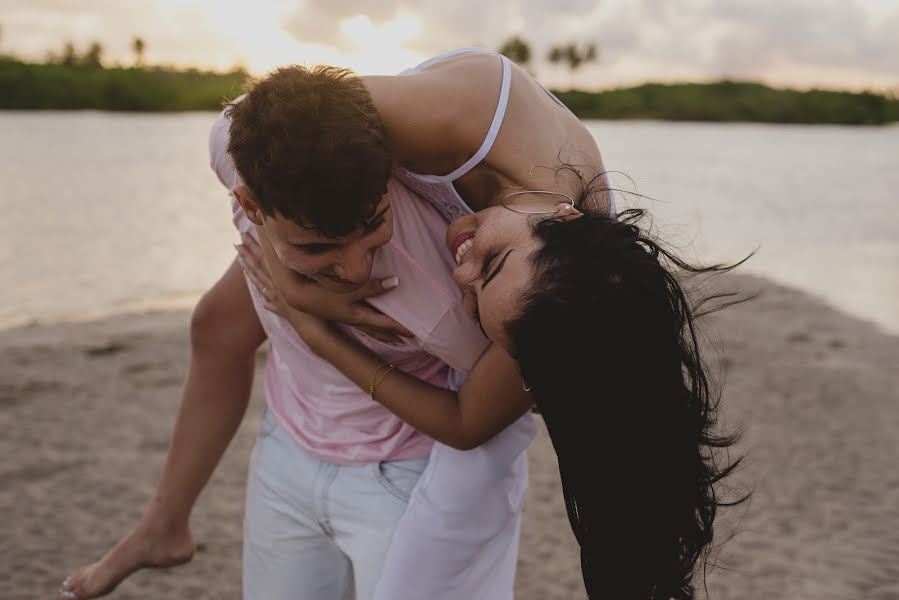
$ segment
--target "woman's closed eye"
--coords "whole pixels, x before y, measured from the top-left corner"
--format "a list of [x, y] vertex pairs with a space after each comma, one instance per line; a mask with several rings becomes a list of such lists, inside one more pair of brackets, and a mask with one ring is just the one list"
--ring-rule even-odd
[[486, 277], [493, 262], [497, 258], [498, 254], [497, 252], [490, 252], [486, 256], [482, 265], [481, 274], [482, 278]]
[[513, 250], [509, 248], [502, 256], [495, 268], [491, 269], [495, 261], [499, 255], [498, 253], [492, 253], [488, 254], [483, 264], [481, 274], [484, 279], [481, 285], [482, 291], [491, 280], [495, 278], [502, 269], [506, 260]]

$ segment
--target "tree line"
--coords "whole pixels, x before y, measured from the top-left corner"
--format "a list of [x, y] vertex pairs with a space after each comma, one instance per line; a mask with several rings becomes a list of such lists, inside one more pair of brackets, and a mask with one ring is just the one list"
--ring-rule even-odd
[[[50, 64], [59, 64], [69, 66], [82, 66], [94, 68], [104, 68], [104, 57], [105, 49], [102, 43], [98, 41], [92, 41], [84, 51], [79, 51], [72, 41], [66, 41], [60, 53], [52, 52], [48, 53], [46, 62]], [[131, 48], [135, 58], [133, 63], [135, 67], [144, 67], [144, 55], [146, 48], [146, 41], [141, 37], [137, 36], [132, 39]]]
[[[75, 109], [153, 111], [218, 110], [223, 102], [240, 94], [249, 74], [239, 67], [225, 73], [146, 65], [144, 58], [147, 45], [141, 37], [135, 37], [132, 42], [133, 66], [105, 66], [103, 45], [95, 41], [81, 51], [69, 42], [64, 45], [61, 53], [51, 55], [45, 63], [29, 63], [13, 57], [0, 55], [0, 109]], [[578, 117], [594, 119], [648, 119], [793, 123], [879, 124], [899, 121], [899, 98], [869, 92], [859, 93], [817, 90], [803, 91], [776, 89], [758, 83], [725, 81], [707, 84], [651, 84], [601, 91], [566, 90], [554, 92]], [[599, 60], [600, 52], [595, 44], [568, 42], [549, 48], [545, 57], [550, 64], [564, 65], [573, 73], [584, 65]], [[513, 36], [498, 49], [526, 68], [534, 59], [530, 45], [518, 36]]]
[[[688, 83], [672, 84], [649, 83], [632, 87], [599, 91], [568, 90], [554, 92], [577, 116], [589, 119], [660, 119], [669, 120], [844, 124], [881, 124], [899, 121], [899, 98], [870, 92], [857, 93], [841, 91], [815, 90], [803, 91], [773, 88], [759, 83], [723, 80], [707, 84]], [[583, 65], [600, 60], [597, 44], [568, 42], [548, 48], [545, 58], [550, 64], [565, 64], [572, 74]], [[518, 35], [507, 39], [497, 50], [526, 69], [532, 64], [533, 55], [530, 45]]]

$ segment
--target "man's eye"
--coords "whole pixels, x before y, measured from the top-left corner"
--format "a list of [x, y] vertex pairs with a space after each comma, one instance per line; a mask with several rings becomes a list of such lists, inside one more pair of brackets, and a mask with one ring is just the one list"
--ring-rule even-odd
[[301, 252], [308, 255], [320, 255], [329, 252], [332, 248], [325, 246], [295, 246], [296, 249]]

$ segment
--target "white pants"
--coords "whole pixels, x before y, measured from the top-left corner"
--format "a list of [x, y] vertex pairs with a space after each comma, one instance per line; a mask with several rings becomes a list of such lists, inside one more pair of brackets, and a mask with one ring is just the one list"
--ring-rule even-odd
[[428, 457], [375, 463], [362, 466], [346, 466], [322, 461], [303, 450], [277, 422], [276, 418], [266, 409], [261, 429], [250, 462], [245, 513], [243, 591], [245, 600], [371, 600], [396, 523], [405, 512], [410, 493], [428, 462]]
[[536, 425], [529, 413], [479, 448], [464, 452], [436, 443], [430, 461], [413, 492], [406, 511], [396, 528], [375, 594], [375, 600], [512, 600], [518, 551], [521, 512], [527, 485], [527, 459], [525, 451], [536, 434]]

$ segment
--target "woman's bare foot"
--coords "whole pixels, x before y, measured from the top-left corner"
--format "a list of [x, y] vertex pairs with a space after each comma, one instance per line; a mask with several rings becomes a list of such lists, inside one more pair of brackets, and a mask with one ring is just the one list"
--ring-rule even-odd
[[130, 574], [142, 568], [162, 568], [176, 566], [190, 561], [194, 551], [194, 544], [190, 530], [186, 523], [176, 527], [162, 527], [150, 523], [150, 519], [142, 519], [136, 528], [119, 542], [97, 562], [83, 567], [71, 573], [62, 584], [59, 597], [64, 600], [85, 600], [102, 596], [110, 593]]

